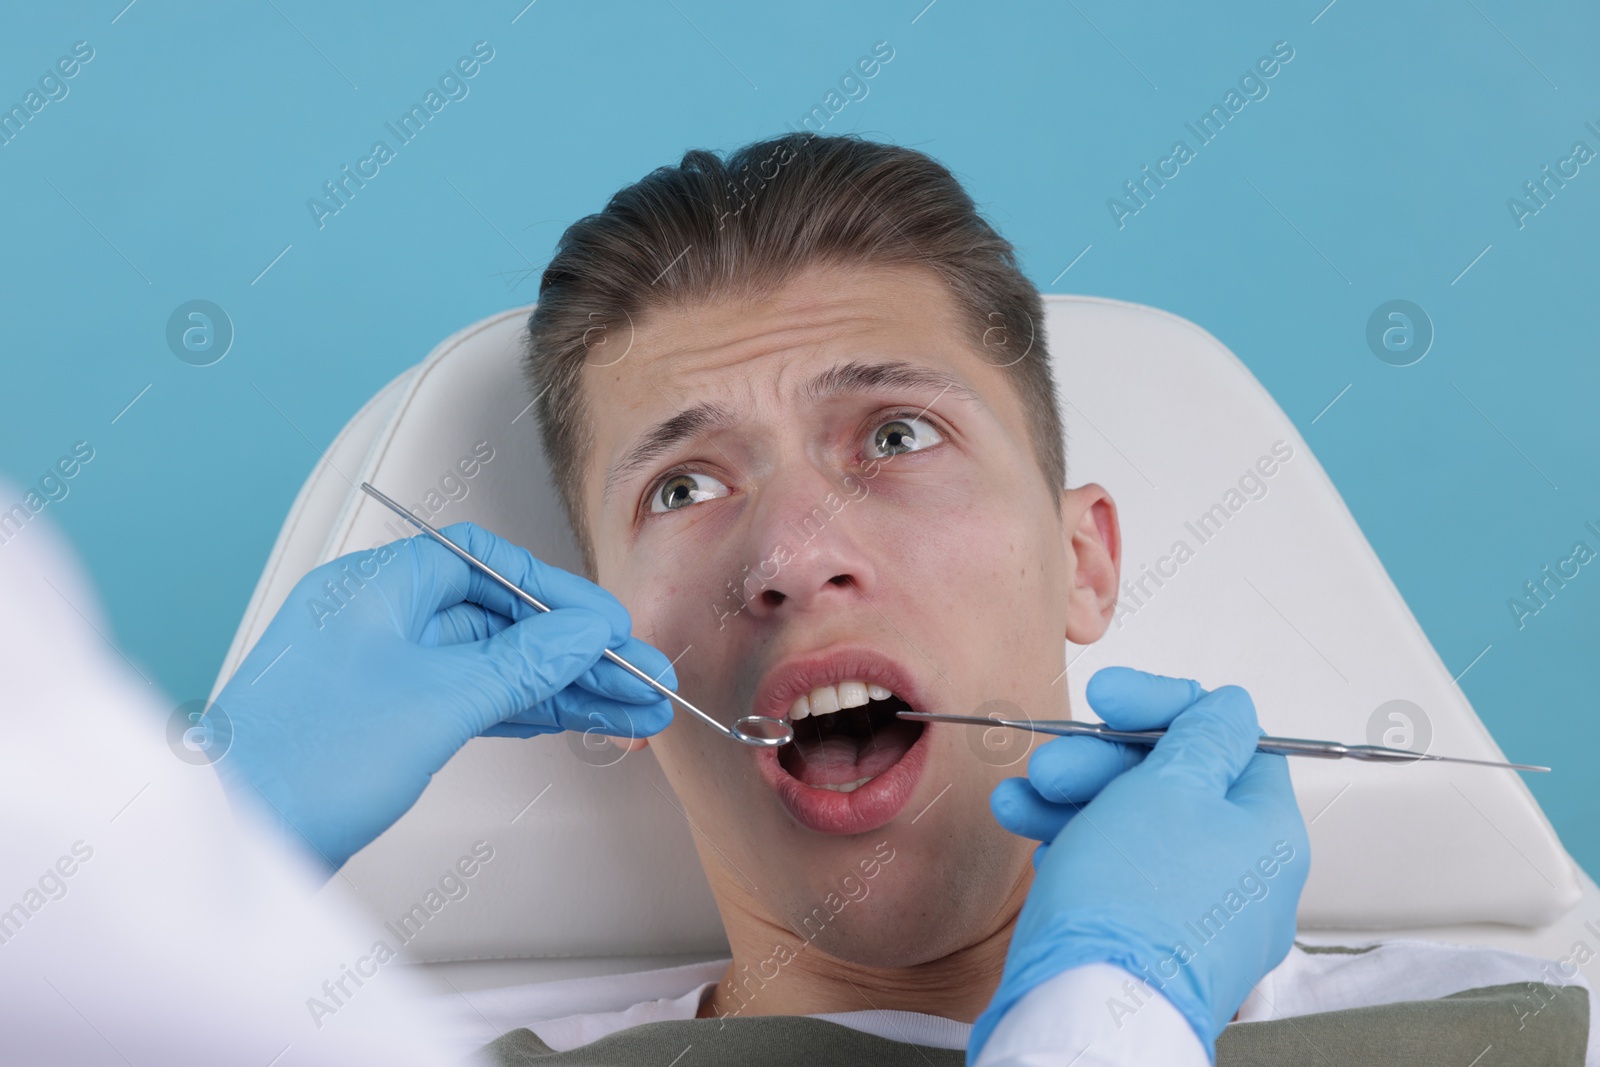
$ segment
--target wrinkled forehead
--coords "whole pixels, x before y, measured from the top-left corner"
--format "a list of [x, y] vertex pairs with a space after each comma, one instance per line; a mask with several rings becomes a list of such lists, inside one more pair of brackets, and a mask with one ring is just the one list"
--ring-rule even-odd
[[585, 475], [585, 497], [596, 508], [632, 458], [639, 436], [677, 416], [680, 430], [701, 431], [711, 423], [799, 410], [827, 396], [876, 384], [926, 391], [930, 400], [947, 386], [973, 387], [975, 376], [968, 329], [939, 277], [921, 268], [878, 268], [866, 270], [813, 269], [770, 296], [707, 301], [654, 310], [633, 320], [626, 351], [604, 367], [592, 362], [585, 367], [583, 387], [592, 428]]
[[954, 340], [962, 331], [955, 305], [939, 276], [923, 268], [841, 268], [817, 266], [804, 272], [778, 290], [755, 296], [736, 296], [652, 309], [634, 318], [628, 352], [609, 367], [592, 367], [591, 381], [628, 392], [667, 387], [726, 388], [755, 384], [748, 374], [759, 371], [761, 384], [780, 390], [790, 369], [807, 364], [806, 355], [827, 347], [893, 350], [945, 336]]

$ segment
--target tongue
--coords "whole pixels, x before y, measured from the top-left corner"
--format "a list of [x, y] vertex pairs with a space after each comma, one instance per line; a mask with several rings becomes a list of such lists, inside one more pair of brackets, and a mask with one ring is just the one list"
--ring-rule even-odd
[[879, 775], [901, 760], [921, 733], [917, 724], [896, 720], [875, 730], [870, 737], [859, 739], [846, 734], [834, 734], [823, 739], [797, 737], [794, 743], [781, 750], [780, 761], [786, 770], [804, 784], [813, 786], [846, 784]]

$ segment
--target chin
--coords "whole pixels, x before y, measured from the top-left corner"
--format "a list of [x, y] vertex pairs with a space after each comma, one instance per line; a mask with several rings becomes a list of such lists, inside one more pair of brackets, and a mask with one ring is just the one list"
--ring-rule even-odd
[[857, 900], [840, 893], [807, 911], [805, 903], [797, 903], [790, 912], [789, 928], [803, 932], [814, 947], [835, 958], [863, 967], [901, 969], [937, 961], [978, 943], [1014, 918], [1031, 880], [1031, 843], [995, 827], [933, 825], [914, 842], [906, 832], [884, 832], [895, 856], [872, 880], [859, 879], [850, 887]]

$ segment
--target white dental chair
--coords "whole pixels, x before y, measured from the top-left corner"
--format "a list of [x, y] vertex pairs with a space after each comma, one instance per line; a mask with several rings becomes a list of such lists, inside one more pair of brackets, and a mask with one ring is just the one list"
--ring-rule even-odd
[[[1104, 641], [1067, 650], [1073, 714], [1092, 719], [1082, 686], [1098, 667], [1115, 663], [1249, 689], [1268, 733], [1305, 737], [1388, 742], [1458, 756], [1505, 759], [1429, 642], [1306, 443], [1249, 370], [1212, 336], [1188, 321], [1149, 307], [1093, 297], [1046, 296], [1047, 326], [1069, 439], [1069, 484], [1102, 483], [1119, 503], [1124, 539], [1123, 576], [1136, 587]], [[404, 915], [475, 842], [488, 841], [495, 854], [471, 880], [470, 895], [439, 910], [408, 945], [409, 954], [462, 990], [647, 968], [726, 955], [727, 944], [686, 824], [651, 753], [586, 755], [576, 738], [553, 735], [528, 740], [476, 739], [454, 758], [403, 819], [343, 869], [382, 920]], [[1583, 919], [1600, 915], [1600, 889], [1570, 858], [1517, 772], [1446, 764], [1387, 765], [1294, 759], [1290, 769], [1311, 836], [1314, 863], [1298, 914], [1302, 930], [1317, 940], [1413, 936], [1562, 957], [1584, 936]], [[355, 487], [364, 479], [406, 504], [423, 504], [437, 526], [468, 518], [526, 547], [550, 564], [576, 570], [580, 561], [549, 479], [519, 362], [528, 307], [507, 310], [460, 331], [383, 389], [355, 415], [308, 478], [288, 516], [217, 680], [221, 688], [305, 571], [326, 560], [413, 533]], [[1264, 496], [1251, 500], [1240, 477], [1281, 444]], [[455, 466], [482, 441], [494, 452], [468, 479]], [[1562, 753], [1516, 752], [1518, 761], [1559, 763]], [[1168, 555], [1181, 538], [1193, 554], [1180, 563]]]

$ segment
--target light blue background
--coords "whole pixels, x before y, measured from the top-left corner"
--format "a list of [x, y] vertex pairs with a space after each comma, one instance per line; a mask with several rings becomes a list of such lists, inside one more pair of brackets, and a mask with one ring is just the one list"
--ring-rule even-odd
[[[1519, 230], [1505, 202], [1582, 138], [1598, 150], [1600, 13], [1591, 5], [1473, 0], [1392, 5], [1363, 0], [1217, 4], [975, 4], [971, 0], [765, 5], [689, 0], [638, 3], [318, 4], [297, 0], [217, 4], [114, 1], [30, 6], [0, 33], [0, 103], [15, 102], [78, 39], [96, 55], [0, 154], [5, 230], [0, 261], [0, 469], [29, 483], [81, 438], [97, 451], [64, 500], [47, 508], [81, 549], [110, 608], [116, 645], [176, 702], [205, 696], [289, 504], [322, 448], [378, 387], [464, 323], [536, 296], [538, 275], [560, 231], [624, 184], [693, 147], [730, 148], [795, 124], [877, 40], [888, 40], [896, 56], [824, 132], [860, 132], [927, 151], [951, 166], [1019, 251], [1043, 290], [1102, 294], [1167, 308], [1208, 328], [1244, 360], [1303, 431], [1450, 670], [1509, 755], [1559, 768], [1527, 780], [1577, 860], [1600, 871], [1594, 761], [1600, 754], [1600, 565], [1590, 565], [1519, 631], [1506, 601], [1581, 539], [1600, 550], [1596, 399], [1600, 163], [1590, 164]], [[320, 232], [305, 203], [479, 39], [496, 49], [462, 101], [452, 103]], [[1105, 204], [1280, 39], [1296, 50], [1270, 87], [1120, 232]], [[1413, 299], [1433, 317], [1438, 339], [1421, 363], [1392, 368], [1365, 347], [1368, 314], [1391, 298]], [[210, 368], [181, 363], [164, 344], [168, 314], [195, 297], [220, 303], [238, 329], [232, 352]]]

